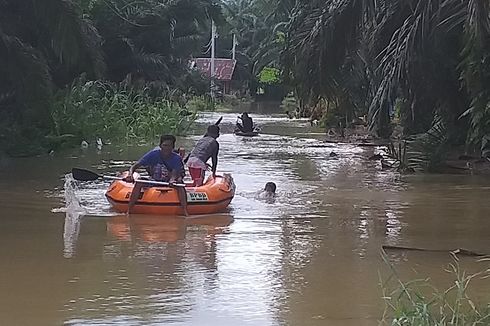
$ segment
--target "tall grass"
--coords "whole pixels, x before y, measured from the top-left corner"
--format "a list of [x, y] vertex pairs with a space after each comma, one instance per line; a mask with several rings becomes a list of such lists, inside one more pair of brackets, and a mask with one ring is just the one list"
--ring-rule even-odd
[[224, 94], [214, 100], [208, 95], [195, 95], [191, 97], [186, 103], [186, 108], [191, 111], [196, 112], [212, 112], [216, 111], [223, 112], [234, 111], [242, 105], [251, 103], [251, 98], [242, 97], [241, 99], [236, 96], [231, 94]]
[[77, 141], [82, 139], [89, 140], [99, 137], [103, 139], [116, 140], [129, 142], [137, 140], [147, 140], [154, 139], [162, 133], [181, 135], [187, 131], [196, 118], [196, 113], [185, 109], [179, 102], [170, 96], [152, 97], [148, 89], [136, 90], [109, 83], [97, 81], [86, 81], [79, 79], [69, 88], [57, 94], [51, 108], [51, 117], [53, 124], [52, 136], [72, 135]]
[[[385, 301], [385, 311], [381, 325], [411, 326], [438, 326], [449, 325], [453, 326], [480, 325], [490, 325], [490, 303], [483, 305], [476, 304], [467, 294], [471, 281], [477, 278], [485, 278], [489, 276], [490, 268], [479, 273], [469, 274], [462, 270], [457, 258], [454, 254], [454, 258], [447, 271], [454, 277], [454, 284], [441, 292], [430, 284], [428, 279], [403, 282], [383, 251], [382, 255], [385, 262], [390, 268], [391, 274], [386, 280], [382, 281], [383, 297]], [[489, 261], [489, 259], [481, 259], [481, 261]]]
[[194, 96], [189, 99], [189, 100], [186, 104], [187, 109], [191, 110], [192, 111], [204, 111], [208, 112], [217, 110], [216, 109], [216, 105], [212, 98], [208, 95], [203, 95], [199, 96]]

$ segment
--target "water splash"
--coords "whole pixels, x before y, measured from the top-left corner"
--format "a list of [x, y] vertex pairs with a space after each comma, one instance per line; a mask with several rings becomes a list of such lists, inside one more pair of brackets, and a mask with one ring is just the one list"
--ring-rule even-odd
[[76, 245], [79, 235], [81, 218], [87, 213], [85, 207], [84, 209], [77, 197], [78, 185], [71, 174], [66, 174], [65, 177], [64, 191], [65, 205], [65, 214], [66, 212], [63, 237], [64, 243], [64, 248], [63, 252], [65, 258], [71, 258], [75, 255], [76, 249]]
[[77, 193], [79, 189], [77, 182], [70, 173], [65, 175], [64, 191], [64, 195], [66, 211], [74, 211], [84, 213], [86, 213], [86, 211], [82, 206], [79, 199], [77, 197]]

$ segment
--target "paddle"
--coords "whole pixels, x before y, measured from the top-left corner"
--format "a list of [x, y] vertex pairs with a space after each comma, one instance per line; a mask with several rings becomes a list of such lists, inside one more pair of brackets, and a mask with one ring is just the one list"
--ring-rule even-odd
[[[72, 174], [74, 179], [80, 181], [94, 181], [100, 178], [104, 179], [117, 180], [121, 180], [124, 178], [118, 177], [101, 175], [89, 170], [78, 168], [72, 168]], [[185, 184], [177, 184], [166, 182], [146, 180], [137, 179], [135, 182], [151, 185], [161, 186], [178, 187], [185, 187]]]

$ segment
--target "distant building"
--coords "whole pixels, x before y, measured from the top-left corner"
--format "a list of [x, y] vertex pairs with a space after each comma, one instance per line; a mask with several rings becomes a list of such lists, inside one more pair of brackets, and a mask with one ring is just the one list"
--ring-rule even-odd
[[[220, 85], [224, 94], [230, 94], [231, 82], [237, 61], [233, 59], [215, 58], [214, 61], [215, 68], [214, 73], [216, 84]], [[191, 60], [191, 68], [195, 68], [199, 70], [202, 74], [208, 78], [211, 78], [211, 58], [196, 58]]]

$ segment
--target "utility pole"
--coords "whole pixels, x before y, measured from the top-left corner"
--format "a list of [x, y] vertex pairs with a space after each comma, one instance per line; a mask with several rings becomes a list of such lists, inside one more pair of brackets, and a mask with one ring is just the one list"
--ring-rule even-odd
[[210, 88], [210, 94], [212, 99], [214, 100], [215, 98], [214, 89], [215, 91], [215, 85], [214, 81], [215, 73], [215, 61], [214, 63], [215, 55], [215, 43], [216, 27], [213, 20], [212, 19], [211, 38], [211, 49], [210, 70], [210, 77], [211, 81]]
[[232, 59], [235, 60], [236, 44], [237, 43], [236, 40], [236, 34], [233, 34], [233, 39], [232, 54]]

